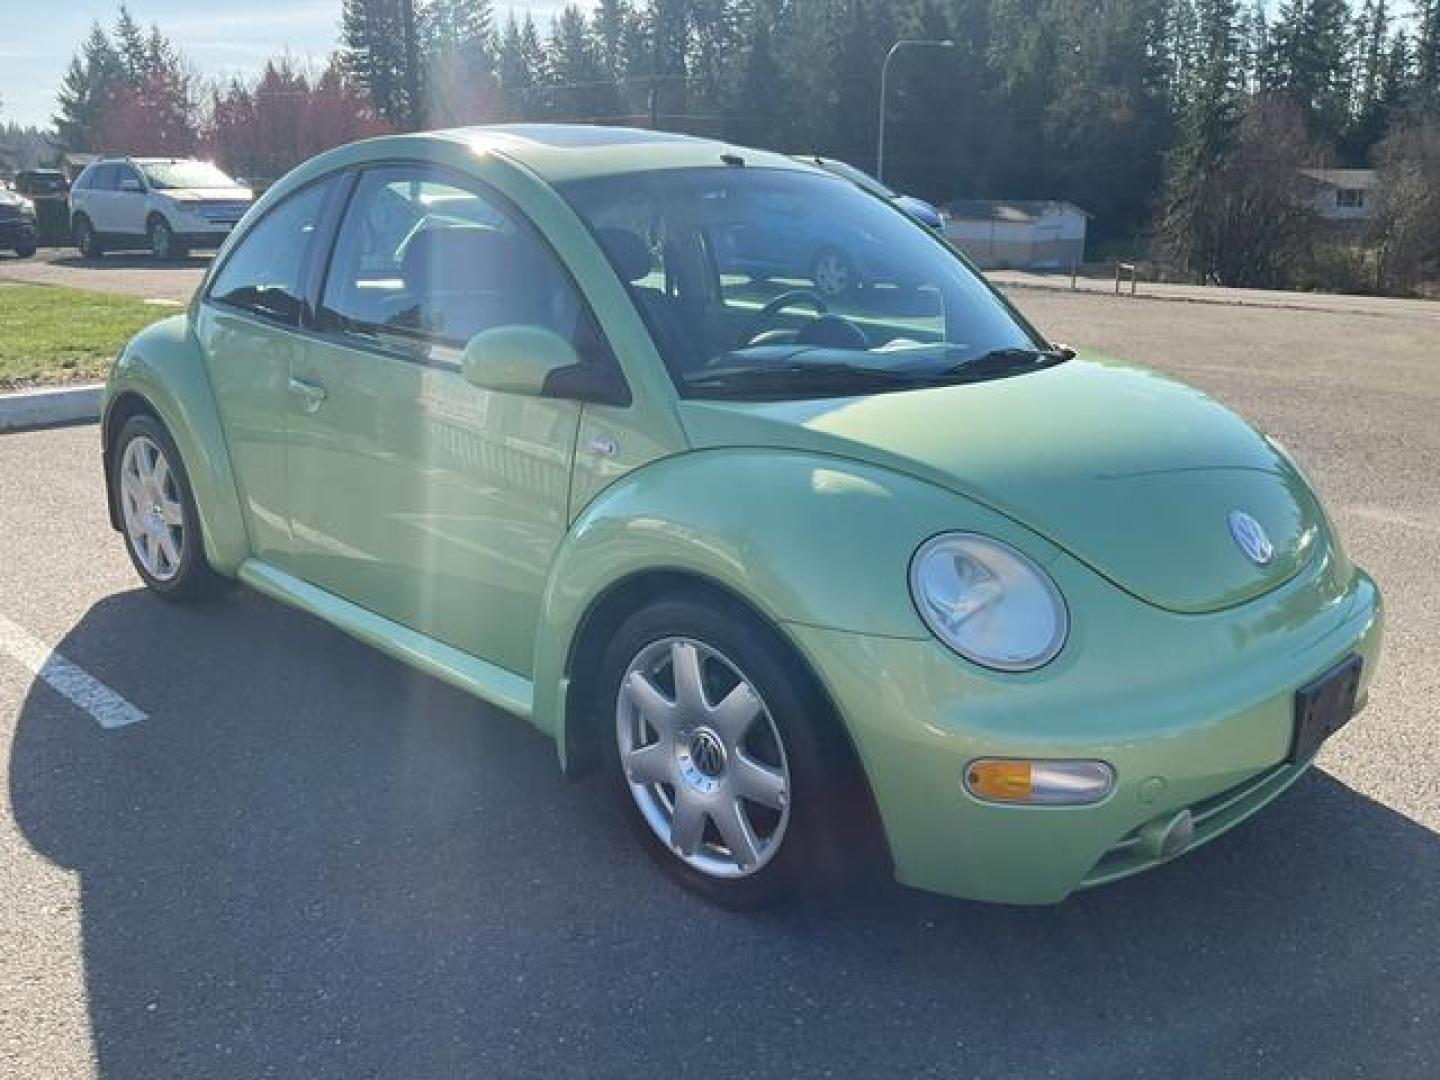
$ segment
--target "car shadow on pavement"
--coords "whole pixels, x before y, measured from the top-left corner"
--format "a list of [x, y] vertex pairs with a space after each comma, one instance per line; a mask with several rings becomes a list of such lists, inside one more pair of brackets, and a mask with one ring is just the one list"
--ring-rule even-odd
[[52, 265], [61, 267], [87, 269], [194, 269], [207, 267], [212, 259], [213, 253], [186, 256], [182, 258], [159, 259], [147, 252], [107, 253], [99, 259], [87, 259], [77, 254], [50, 260]]
[[11, 806], [29, 844], [79, 877], [87, 1001], [101, 1076], [115, 1078], [710, 1075], [746, 1076], [1434, 1076], [1440, 1019], [1433, 963], [1440, 950], [1440, 837], [1317, 771], [1253, 823], [1156, 872], [1040, 910], [957, 902], [877, 883], [836, 900], [744, 915], [713, 909], [666, 883], [631, 840], [603, 782], [561, 780], [551, 744], [524, 724], [414, 673], [314, 620], [241, 590], [208, 607], [178, 608], [135, 590], [95, 604], [57, 648], [150, 714], [142, 724], [106, 731], [39, 682], [27, 694], [10, 752]]

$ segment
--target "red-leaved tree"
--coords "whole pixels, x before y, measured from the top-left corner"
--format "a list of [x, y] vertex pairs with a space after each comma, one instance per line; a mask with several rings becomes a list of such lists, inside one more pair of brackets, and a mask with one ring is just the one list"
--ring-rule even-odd
[[249, 83], [237, 79], [213, 93], [206, 143], [210, 153], [221, 166], [236, 175], [252, 180], [271, 181], [312, 155], [349, 141], [390, 132], [391, 126], [377, 115], [364, 94], [334, 61], [313, 79], [288, 55], [269, 61], [258, 78]]

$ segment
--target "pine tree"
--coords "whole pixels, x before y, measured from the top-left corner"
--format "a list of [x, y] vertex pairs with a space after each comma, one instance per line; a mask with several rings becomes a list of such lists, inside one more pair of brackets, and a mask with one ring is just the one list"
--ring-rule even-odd
[[1418, 25], [1414, 53], [1414, 63], [1417, 88], [1424, 94], [1434, 94], [1440, 90], [1440, 0], [1415, 0], [1415, 20]]
[[1327, 143], [1333, 143], [1344, 128], [1349, 112], [1349, 82], [1347, 75], [1350, 23], [1346, 0], [1287, 0], [1282, 4], [1273, 32], [1275, 65], [1269, 88], [1284, 92], [1307, 113], [1312, 134]]
[[491, 118], [495, 110], [495, 49], [492, 6], [488, 0], [432, 0], [420, 13], [420, 47], [424, 58], [425, 118], [429, 124], [442, 126], [480, 122]]
[[745, 35], [741, 42], [738, 68], [739, 74], [726, 105], [728, 114], [727, 137], [741, 144], [783, 149], [790, 134], [784, 122], [783, 105], [791, 96], [785, 73], [777, 59], [772, 33], [778, 14], [773, 0], [758, 0], [741, 21]]
[[105, 108], [126, 78], [120, 57], [102, 26], [97, 21], [92, 27], [78, 54], [72, 59], [63, 79], [57, 100], [59, 109], [54, 119], [58, 140], [64, 146], [75, 151], [94, 152], [102, 149], [96, 141]]
[[1187, 102], [1180, 124], [1178, 142], [1168, 155], [1164, 202], [1159, 225], [1160, 237], [1171, 259], [1202, 283], [1210, 280], [1217, 274], [1219, 259], [1214, 219], [1220, 200], [1218, 180], [1235, 147], [1240, 113], [1241, 74], [1235, 63], [1241, 31], [1237, 0], [1199, 0], [1196, 6], [1195, 66]]
[[510, 120], [536, 119], [541, 116], [542, 103], [539, 89], [545, 73], [545, 57], [533, 19], [528, 13], [521, 24], [511, 11], [500, 39], [497, 62], [497, 71], [501, 114]]
[[343, 61], [347, 70], [368, 93], [377, 110], [392, 123], [404, 129], [418, 128], [423, 115], [423, 88], [418, 24], [415, 15], [415, 0], [343, 0], [341, 25]]
[[1366, 0], [1356, 23], [1354, 37], [1354, 54], [1351, 66], [1354, 90], [1354, 111], [1343, 142], [1343, 153], [1349, 163], [1359, 165], [1366, 161], [1369, 151], [1382, 136], [1390, 121], [1389, 104], [1383, 97], [1385, 87], [1391, 39], [1391, 20], [1386, 0]]
[[1045, 144], [1048, 161], [1057, 167], [1049, 178], [1047, 196], [1070, 199], [1097, 216], [1097, 234], [1103, 238], [1127, 235], [1142, 224], [1163, 172], [1161, 148], [1169, 142], [1171, 121], [1165, 94], [1165, 78], [1155, 45], [1164, 32], [1163, 9], [1155, 0], [1061, 0], [1054, 9], [1063, 21], [1066, 39], [1057, 59], [1054, 93], [1046, 108]]
[[597, 111], [597, 105], [601, 104], [598, 92], [604, 88], [604, 74], [587, 21], [580, 9], [573, 4], [567, 4], [556, 18], [546, 49], [546, 76], [550, 86], [549, 109], [556, 118], [574, 120], [588, 120], [603, 114], [603, 108]]
[[114, 31], [114, 43], [126, 80], [133, 86], [138, 86], [145, 76], [147, 69], [148, 51], [146, 38], [139, 24], [132, 16], [127, 6], [120, 4]]

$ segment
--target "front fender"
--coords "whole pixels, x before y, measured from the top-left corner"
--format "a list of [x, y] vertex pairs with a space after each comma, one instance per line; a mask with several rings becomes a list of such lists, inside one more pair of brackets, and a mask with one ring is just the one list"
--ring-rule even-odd
[[572, 646], [592, 606], [611, 588], [642, 573], [678, 572], [706, 579], [736, 595], [776, 625], [796, 624], [896, 638], [930, 637], [909, 599], [908, 568], [913, 551], [930, 536], [949, 530], [978, 531], [1014, 545], [1045, 566], [1061, 555], [1057, 548], [1004, 516], [939, 487], [898, 472], [842, 458], [804, 452], [741, 448], [697, 451], [669, 457], [631, 473], [608, 488], [575, 522], [550, 571], [535, 658], [535, 722], [566, 747], [566, 697]]
[[178, 448], [194, 495], [208, 562], [219, 572], [231, 576], [249, 553], [249, 544], [222, 426], [199, 345], [189, 331], [187, 316], [179, 315], [147, 327], [128, 344], [112, 368], [106, 388], [102, 410], [102, 435], [108, 456], [115, 410], [134, 395], [153, 411], [165, 425]]

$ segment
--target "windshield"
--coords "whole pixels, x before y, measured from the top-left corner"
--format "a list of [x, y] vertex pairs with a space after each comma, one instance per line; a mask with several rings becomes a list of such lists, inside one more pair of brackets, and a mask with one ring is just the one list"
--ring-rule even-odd
[[173, 161], [171, 162], [145, 163], [140, 166], [150, 186], [159, 190], [189, 188], [229, 188], [238, 186], [234, 180], [210, 163], [195, 161]]
[[688, 397], [797, 398], [880, 392], [948, 381], [972, 381], [1018, 374], [1059, 359], [951, 249], [903, 213], [836, 177], [804, 171], [719, 167], [632, 174], [571, 182], [560, 189], [596, 235], [650, 328], [681, 394]]

